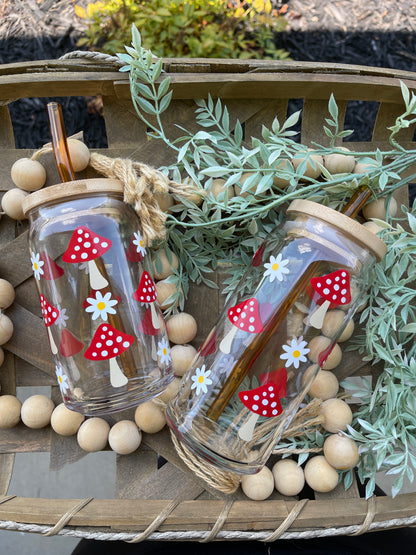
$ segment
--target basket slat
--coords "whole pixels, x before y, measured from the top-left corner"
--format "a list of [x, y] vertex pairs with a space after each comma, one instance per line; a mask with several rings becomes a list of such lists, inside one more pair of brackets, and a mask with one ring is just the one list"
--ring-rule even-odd
[[[173, 60], [165, 60], [164, 68], [172, 80], [174, 98], [168, 112], [163, 115], [165, 127], [170, 138], [182, 135], [177, 123], [193, 132], [197, 130], [194, 99], [211, 95], [221, 97], [230, 112], [230, 126], [234, 125], [237, 118], [244, 124], [246, 139], [261, 135], [262, 125], [270, 126], [275, 116], [283, 123], [290, 99], [303, 99], [302, 122], [302, 142], [308, 144], [312, 142], [326, 143], [321, 127], [328, 114], [328, 101], [331, 91], [335, 96], [342, 120], [350, 100], [377, 101], [380, 105], [371, 142], [349, 142], [344, 146], [357, 151], [389, 150], [386, 129], [403, 110], [399, 78], [411, 88], [416, 88], [416, 75], [412, 73], [357, 66], [290, 62], [246, 62], [230, 60]], [[153, 435], [144, 434], [141, 449], [131, 456], [117, 457], [116, 499], [94, 500], [72, 518], [70, 525], [86, 529], [139, 532], [145, 529], [176, 496], [188, 498], [176, 507], [159, 529], [163, 531], [186, 530], [211, 530], [224, 506], [225, 495], [212, 488], [189, 470], [174, 448], [168, 430]], [[30, 155], [33, 151], [13, 149], [13, 133], [7, 109], [1, 102], [33, 96], [102, 95], [109, 148], [99, 150], [112, 157], [130, 158], [156, 167], [173, 162], [173, 153], [161, 142], [147, 137], [145, 126], [137, 119], [131, 102], [127, 75], [116, 71], [114, 66], [96, 61], [55, 60], [0, 66], [0, 190], [4, 192], [14, 186], [10, 177], [10, 165], [20, 157]], [[9, 352], [0, 374], [2, 392], [14, 392], [16, 385], [48, 385], [55, 384], [55, 374], [38, 305], [26, 242], [25, 225], [19, 227], [5, 217], [0, 220], [0, 276], [16, 285], [16, 301], [7, 312], [14, 322], [16, 332], [5, 347]], [[10, 431], [0, 431], [0, 492], [6, 494], [15, 452], [50, 450], [51, 469], [60, 469], [67, 463], [88, 455], [78, 447], [75, 438], [62, 438], [49, 429], [29, 430], [22, 425]], [[316, 494], [298, 516], [291, 530], [312, 530], [362, 524], [367, 514], [367, 501], [361, 498], [355, 481], [347, 493], [341, 486], [330, 494]], [[276, 493], [272, 499], [261, 503], [248, 501], [239, 490], [233, 496], [234, 501], [223, 530], [248, 531], [274, 531], [296, 505], [296, 499], [280, 499]], [[78, 501], [16, 498], [0, 505], [0, 520], [52, 525]], [[209, 332], [225, 300], [218, 290], [192, 286], [185, 310], [197, 316], [198, 335], [193, 344], [198, 347]], [[416, 494], [404, 494], [394, 498], [377, 496], [375, 521], [380, 522], [416, 516]], [[342, 366], [337, 373], [340, 380], [350, 374], [375, 375], [377, 368], [364, 364], [357, 353], [345, 353]], [[52, 155], [45, 155], [41, 161], [47, 166], [48, 185], [59, 181]], [[398, 138], [403, 148], [414, 148], [413, 129], [409, 129]], [[225, 269], [220, 268], [214, 278], [220, 286]], [[59, 402], [58, 388], [53, 385], [52, 398]], [[96, 177], [95, 173], [89, 168], [84, 177]], [[158, 469], [160, 457], [168, 461]]]

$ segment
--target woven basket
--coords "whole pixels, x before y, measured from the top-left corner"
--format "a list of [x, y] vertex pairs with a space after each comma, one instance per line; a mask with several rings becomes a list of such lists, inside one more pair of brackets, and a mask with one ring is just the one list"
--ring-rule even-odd
[[[50, 451], [59, 439], [51, 429], [29, 430], [21, 424], [10, 430], [0, 430], [0, 507], [0, 528], [101, 539], [119, 539], [139, 541], [143, 539], [175, 540], [250, 539], [267, 540], [355, 534], [371, 530], [411, 525], [416, 521], [416, 493], [398, 495], [395, 499], [382, 494], [367, 500], [361, 497], [356, 483], [347, 491], [341, 486], [329, 494], [316, 494], [308, 499], [285, 498], [276, 494], [264, 502], [249, 501], [238, 491], [230, 497], [220, 493], [191, 472], [178, 455], [167, 430], [153, 435], [144, 435], [145, 457], [141, 447], [132, 457], [117, 456], [118, 475], [122, 476], [123, 488], [114, 499], [45, 499], [17, 497], [8, 492], [15, 454], [30, 451]], [[411, 89], [416, 87], [416, 74], [358, 66], [270, 61], [261, 62], [199, 59], [189, 60], [169, 59], [164, 67], [172, 82], [174, 99], [164, 120], [168, 134], [172, 137], [178, 132], [176, 122], [191, 130], [195, 128], [193, 99], [211, 96], [222, 98], [230, 113], [244, 123], [246, 137], [260, 135], [262, 125], [270, 125], [275, 116], [285, 121], [290, 99], [303, 99], [301, 142], [309, 144], [314, 140], [325, 143], [322, 131], [330, 94], [334, 93], [342, 119], [349, 108], [349, 101], [379, 102], [379, 107], [370, 142], [348, 142], [349, 149], [360, 151], [388, 149], [386, 129], [403, 110], [400, 79]], [[101, 151], [112, 157], [128, 157], [157, 167], [171, 161], [171, 155], [161, 141], [149, 141], [144, 126], [136, 116], [130, 98], [128, 76], [106, 61], [72, 59], [0, 65], [0, 185], [2, 193], [13, 187], [9, 172], [14, 161], [33, 152], [14, 149], [12, 125], [7, 104], [24, 97], [102, 96], [109, 148]], [[6, 216], [1, 219], [0, 252], [0, 277], [9, 280], [16, 289], [16, 300], [6, 312], [13, 321], [15, 329], [12, 339], [4, 346], [6, 355], [0, 374], [2, 393], [14, 394], [17, 386], [52, 385], [52, 397], [57, 403], [60, 399], [29, 261], [26, 223], [17, 224]], [[222, 305], [221, 296], [213, 289], [193, 286], [185, 310], [194, 314], [199, 324], [195, 345], [199, 346], [211, 328]], [[371, 373], [356, 353], [350, 351], [345, 357], [341, 376]], [[41, 160], [47, 166], [48, 184], [60, 182], [51, 156]], [[413, 129], [408, 128], [398, 138], [402, 146], [414, 148]], [[94, 177], [92, 170], [88, 169], [82, 177]], [[167, 462], [160, 468], [160, 455]], [[62, 437], [59, 445], [66, 449]]]

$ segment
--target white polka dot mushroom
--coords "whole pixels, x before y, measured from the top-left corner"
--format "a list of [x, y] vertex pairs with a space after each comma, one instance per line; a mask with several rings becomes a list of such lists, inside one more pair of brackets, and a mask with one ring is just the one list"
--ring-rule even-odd
[[273, 383], [269, 383], [252, 390], [242, 391], [238, 394], [241, 401], [252, 413], [249, 418], [241, 427], [238, 432], [239, 437], [245, 441], [249, 441], [252, 439], [255, 427], [259, 416], [268, 417], [268, 418], [278, 416], [282, 411], [278, 393], [278, 386]]
[[121, 354], [127, 350], [133, 344], [134, 337], [127, 334], [116, 329], [112, 326], [108, 324], [101, 324], [96, 331], [90, 345], [84, 354], [85, 358], [94, 361], [98, 361], [109, 360], [110, 377], [111, 385], [116, 388], [127, 384], [128, 380], [122, 371], [116, 359]]
[[52, 335], [51, 330], [51, 326], [55, 323], [59, 316], [59, 310], [48, 302], [46, 298], [41, 293], [40, 297], [40, 301], [44, 323], [47, 329], [50, 345], [51, 350], [53, 354], [57, 354], [58, 349]]
[[95, 261], [99, 257], [106, 253], [110, 249], [112, 244], [111, 240], [105, 238], [93, 232], [87, 226], [80, 226], [74, 230], [67, 248], [62, 257], [63, 261], [69, 263], [88, 263], [90, 285], [92, 289], [97, 290], [103, 289], [108, 285], [108, 281], [100, 272]]
[[247, 300], [242, 302], [228, 310], [228, 318], [233, 326], [229, 332], [224, 337], [220, 343], [219, 347], [222, 352], [228, 354], [231, 352], [231, 348], [236, 332], [240, 330], [251, 333], [260, 333], [263, 329], [259, 311], [259, 306], [258, 301], [254, 298], [250, 298]]
[[142, 275], [137, 289], [133, 296], [134, 299], [138, 301], [143, 305], [150, 305], [152, 321], [152, 324], [155, 329], [159, 329], [161, 326], [159, 315], [155, 303], [157, 299], [157, 294], [156, 290], [155, 285], [148, 272], [144, 271]]
[[[307, 320], [307, 324], [317, 329], [321, 329], [326, 314], [331, 305], [338, 306], [348, 304], [351, 300], [349, 273], [344, 268], [323, 276], [311, 278], [310, 283], [315, 292], [319, 295], [318, 301], [319, 307], [310, 314]], [[319, 300], [323, 301], [321, 305]]]

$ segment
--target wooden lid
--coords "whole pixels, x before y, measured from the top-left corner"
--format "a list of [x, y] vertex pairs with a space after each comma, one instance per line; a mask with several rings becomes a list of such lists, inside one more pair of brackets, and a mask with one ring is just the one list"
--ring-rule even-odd
[[22, 205], [25, 216], [33, 209], [47, 203], [62, 200], [67, 200], [73, 197], [93, 193], [119, 193], [123, 194], [124, 189], [121, 181], [115, 179], [101, 178], [88, 179], [73, 181], [62, 183], [41, 189], [26, 196]]
[[377, 235], [353, 219], [345, 215], [330, 208], [308, 200], [296, 199], [288, 207], [287, 212], [299, 212], [325, 221], [337, 228], [344, 234], [348, 235], [354, 240], [365, 246], [375, 254], [377, 260], [381, 260], [387, 252], [387, 246]]

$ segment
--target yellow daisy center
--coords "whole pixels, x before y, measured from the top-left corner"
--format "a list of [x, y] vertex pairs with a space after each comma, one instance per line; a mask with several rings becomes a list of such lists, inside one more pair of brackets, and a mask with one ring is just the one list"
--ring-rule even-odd
[[97, 303], [97, 309], [99, 310], [103, 310], [105, 307], [105, 303], [102, 301], [101, 301]]
[[162, 351], [165, 356], [167, 353], [167, 349], [165, 348], [164, 347]]
[[300, 357], [300, 353], [301, 354], [299, 350], [295, 350], [294, 352], [293, 350], [293, 357], [297, 358]]
[[272, 269], [273, 271], [277, 271], [279, 269], [279, 265], [276, 261], [274, 264], [273, 262]]
[[201, 383], [203, 383], [204, 379], [204, 376], [200, 375], [198, 378], [198, 382]]
[[144, 246], [143, 243], [143, 241], [141, 240], [139, 240], [139, 244], [142, 248]]
[[62, 381], [62, 376], [59, 376], [58, 379], [58, 381], [61, 385]]
[[38, 269], [38, 265], [37, 262], [34, 262], [34, 270], [37, 270]]

